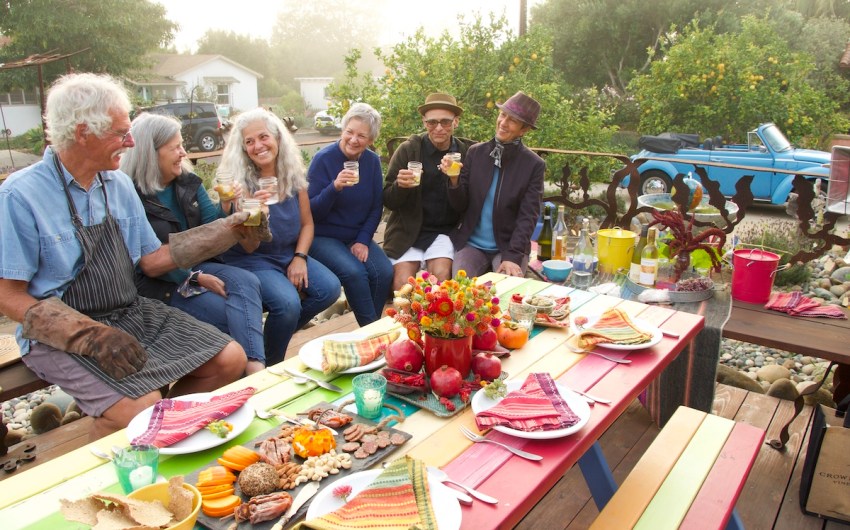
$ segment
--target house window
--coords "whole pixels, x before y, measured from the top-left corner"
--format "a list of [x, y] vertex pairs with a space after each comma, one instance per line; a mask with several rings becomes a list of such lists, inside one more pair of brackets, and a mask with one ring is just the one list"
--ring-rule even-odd
[[228, 105], [231, 104], [230, 91], [230, 85], [226, 84], [216, 84], [216, 90], [217, 94], [216, 103], [224, 105]]

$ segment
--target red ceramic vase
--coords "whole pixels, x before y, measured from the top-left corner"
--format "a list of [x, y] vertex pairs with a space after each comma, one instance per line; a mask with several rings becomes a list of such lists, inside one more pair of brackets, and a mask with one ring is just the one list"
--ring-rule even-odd
[[424, 339], [425, 371], [428, 376], [443, 365], [456, 368], [464, 379], [470, 374], [472, 354], [472, 337], [450, 338], [435, 337], [426, 333]]

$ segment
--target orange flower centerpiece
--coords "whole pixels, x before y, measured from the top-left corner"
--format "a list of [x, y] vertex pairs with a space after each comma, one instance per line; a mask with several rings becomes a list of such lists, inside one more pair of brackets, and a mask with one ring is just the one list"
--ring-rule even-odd
[[425, 354], [425, 367], [427, 376], [443, 365], [456, 368], [464, 378], [469, 374], [470, 369], [473, 335], [484, 331], [490, 326], [498, 328], [500, 311], [499, 302], [491, 281], [478, 285], [477, 278], [468, 278], [464, 270], [460, 270], [455, 278], [440, 282], [427, 272], [422, 272], [396, 292], [393, 302], [394, 308], [387, 309], [387, 314], [405, 326], [409, 338], [422, 346]]

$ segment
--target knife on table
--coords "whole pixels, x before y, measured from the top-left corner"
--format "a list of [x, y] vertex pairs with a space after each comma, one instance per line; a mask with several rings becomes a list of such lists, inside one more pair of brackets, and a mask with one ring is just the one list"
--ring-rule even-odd
[[298, 510], [300, 508], [315, 495], [319, 488], [319, 483], [315, 481], [312, 481], [305, 484], [294, 499], [292, 504], [290, 507], [281, 518], [270, 530], [282, 530], [283, 527]]
[[342, 393], [343, 389], [331, 383], [318, 379], [306, 374], [293, 370], [289, 368], [283, 368], [283, 371], [293, 377], [300, 377], [312, 381], [316, 383], [321, 387], [335, 392]]

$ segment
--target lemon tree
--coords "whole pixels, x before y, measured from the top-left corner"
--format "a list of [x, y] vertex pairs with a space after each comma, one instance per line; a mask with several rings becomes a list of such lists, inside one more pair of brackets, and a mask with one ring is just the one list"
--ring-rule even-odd
[[847, 119], [837, 112], [838, 104], [808, 81], [815, 64], [810, 55], [790, 49], [786, 40], [779, 36], [767, 20], [744, 16], [740, 33], [715, 34], [711, 27], [703, 28], [693, 22], [664, 46], [647, 74], [636, 76], [630, 84], [640, 108], [640, 130], [645, 133], [672, 131], [695, 133], [705, 136], [722, 135], [730, 140], [745, 140], [747, 131], [762, 123], [772, 121], [780, 126], [792, 142], [814, 146], [828, 133], [847, 129]]

